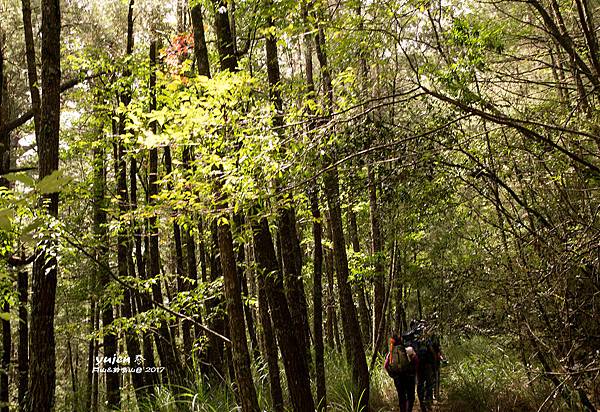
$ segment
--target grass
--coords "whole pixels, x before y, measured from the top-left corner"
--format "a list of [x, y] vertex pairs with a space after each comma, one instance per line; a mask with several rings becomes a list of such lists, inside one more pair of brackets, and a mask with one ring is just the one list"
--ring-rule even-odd
[[[553, 387], [544, 380], [529, 380], [525, 369], [518, 359], [517, 355], [504, 348], [510, 347], [504, 342], [481, 337], [446, 342], [443, 349], [450, 364], [442, 370], [442, 396], [438, 410], [451, 412], [474, 411], [536, 411], [544, 404], [543, 411], [569, 411], [558, 397], [549, 397]], [[179, 395], [175, 398], [172, 391], [164, 387], [157, 387], [145, 410], [161, 412], [232, 412], [238, 410], [231, 382], [227, 381], [212, 383], [197, 376], [184, 387], [178, 389]], [[360, 396], [352, 383], [351, 369], [343, 354], [329, 349], [325, 355], [328, 412], [362, 412], [359, 407]], [[372, 411], [380, 412], [389, 411], [397, 406], [397, 395], [392, 381], [382, 367], [383, 357], [379, 358], [371, 374], [370, 401]], [[272, 411], [268, 380], [268, 371], [264, 362], [255, 362], [252, 367], [261, 411]], [[287, 394], [287, 384], [281, 364], [282, 390]], [[123, 411], [133, 411], [127, 405], [123, 405]], [[292, 410], [288, 403], [286, 410]]]
[[453, 411], [537, 411], [544, 404], [543, 410], [552, 411], [568, 410], [558, 398], [548, 397], [552, 392], [552, 386], [545, 381], [539, 380], [530, 381], [525, 368], [519, 360], [517, 354], [506, 349], [509, 345], [500, 341], [482, 337], [475, 337], [468, 340], [457, 340], [448, 344], [444, 350], [450, 364], [442, 371], [442, 387], [446, 397], [444, 410]]

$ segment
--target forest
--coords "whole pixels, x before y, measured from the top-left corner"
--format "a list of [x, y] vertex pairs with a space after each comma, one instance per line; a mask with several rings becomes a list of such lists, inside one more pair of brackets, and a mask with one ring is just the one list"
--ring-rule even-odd
[[590, 0], [0, 0], [0, 411], [329, 412], [405, 412], [387, 368], [396, 338], [420, 325], [441, 344], [435, 401], [416, 400], [414, 411], [598, 411], [600, 402], [600, 1]]

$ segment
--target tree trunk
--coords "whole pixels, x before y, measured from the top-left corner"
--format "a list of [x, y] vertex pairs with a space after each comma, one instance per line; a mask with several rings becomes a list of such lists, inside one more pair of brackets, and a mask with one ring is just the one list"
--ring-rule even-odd
[[[330, 213], [331, 230], [334, 252], [334, 261], [336, 270], [338, 289], [340, 293], [341, 313], [347, 359], [352, 368], [353, 381], [359, 393], [360, 405], [365, 411], [369, 411], [369, 374], [357, 315], [352, 296], [351, 288], [348, 282], [349, 271], [343, 230], [339, 191], [339, 179], [337, 167], [333, 167], [324, 174], [324, 186]], [[324, 83], [329, 115], [333, 110], [333, 91], [331, 83], [331, 77], [325, 51], [325, 37], [323, 28], [319, 27], [316, 42], [316, 50]], [[329, 158], [327, 163], [331, 164], [333, 159]]]
[[[250, 367], [250, 358], [246, 338], [243, 307], [240, 285], [236, 267], [236, 261], [230, 224], [227, 219], [219, 219], [217, 226], [217, 231], [221, 265], [223, 274], [225, 295], [229, 325], [229, 330], [232, 346], [232, 358], [242, 410], [247, 411], [259, 411], [257, 398]], [[228, 3], [222, 0], [213, 0], [215, 7], [218, 11], [215, 15], [215, 21], [219, 58], [222, 70], [237, 71], [237, 59], [234, 46], [234, 40], [229, 22]], [[217, 195], [220, 199], [220, 183], [217, 181]]]
[[26, 56], [28, 79], [29, 89], [34, 120], [34, 125], [36, 140], [39, 146], [40, 126], [40, 109], [41, 103], [40, 94], [38, 86], [38, 77], [37, 72], [35, 46], [33, 34], [30, 0], [22, 0], [22, 11], [24, 30], [24, 36], [26, 52]]
[[28, 275], [27, 271], [20, 271], [18, 275], [17, 286], [19, 301], [19, 315], [18, 332], [19, 336], [18, 357], [18, 400], [19, 410], [22, 411], [26, 409], [26, 397], [28, 382], [29, 354], [28, 351], [28, 336], [29, 332], [28, 327], [29, 324], [27, 302], [28, 304]]
[[[0, 36], [0, 175], [7, 173], [10, 168], [10, 132], [5, 130], [4, 126], [8, 118], [7, 113], [7, 98], [8, 94], [6, 88], [6, 81], [4, 73], [4, 40], [3, 36]], [[4, 177], [0, 177], [0, 186], [8, 187], [8, 182]]]
[[246, 337], [243, 306], [241, 295], [241, 290], [236, 267], [236, 262], [230, 225], [225, 219], [220, 219], [218, 225], [218, 237], [224, 283], [224, 287], [232, 349], [232, 358], [237, 386], [240, 397], [242, 411], [259, 412], [258, 402], [251, 372], [249, 355]]
[[[384, 268], [381, 254], [382, 252], [382, 241], [380, 229], [378, 208], [377, 201], [377, 190], [374, 173], [371, 166], [368, 166], [369, 205], [370, 215], [371, 237], [371, 252], [374, 259], [374, 275], [373, 279], [374, 291], [374, 298], [373, 335], [372, 350], [376, 349], [377, 332], [383, 319], [385, 321], [383, 310], [385, 289], [384, 282]], [[385, 330], [385, 322], [383, 325]]]
[[[371, 322], [362, 282], [354, 285], [354, 291], [358, 300], [358, 310], [362, 333], [365, 341], [369, 341], [371, 338]], [[351, 241], [353, 252], [357, 254], [360, 253], [360, 245], [358, 235], [358, 229], [356, 220], [356, 216], [350, 205], [347, 212], [349, 237]]]
[[[97, 245], [96, 249], [97, 253], [96, 260], [98, 264], [96, 277], [101, 294], [107, 290], [110, 283], [109, 262], [107, 223], [107, 204], [105, 196], [106, 180], [106, 174], [103, 149], [98, 148], [94, 150], [94, 179], [93, 188], [94, 198], [93, 211], [94, 229]], [[119, 138], [115, 145], [115, 167], [116, 185], [120, 216], [127, 212], [126, 166], [122, 139]], [[117, 271], [119, 278], [124, 279], [128, 276], [127, 257], [127, 230], [120, 221], [117, 238]], [[117, 410], [120, 406], [120, 377], [118, 373], [105, 373], [107, 408]], [[117, 355], [118, 337], [113, 333], [104, 333], [103, 340], [103, 356], [110, 358]], [[114, 320], [113, 305], [109, 302], [100, 300], [100, 310], [103, 328], [109, 328]], [[106, 368], [111, 365], [98, 365]], [[119, 126], [115, 132], [121, 132]]]
[[[206, 250], [204, 227], [202, 218], [198, 218], [198, 249], [201, 268], [201, 281], [207, 284], [208, 280], [207, 260], [208, 258]], [[198, 353], [198, 359], [200, 366], [200, 373], [203, 375], [207, 375], [210, 371], [208, 361], [207, 351], [203, 345]], [[209, 328], [211, 325], [209, 315], [210, 313], [208, 301], [206, 301], [205, 306]], [[195, 328], [196, 336], [200, 336], [202, 332], [199, 328]], [[210, 344], [212, 334], [209, 334], [208, 338], [209, 346]], [[201, 316], [200, 309], [196, 315]]]
[[[161, 319], [158, 333], [155, 337], [157, 349], [161, 364], [165, 368], [169, 382], [174, 388], [178, 388], [181, 382], [179, 380], [181, 369], [177, 355], [177, 348], [166, 319]], [[156, 302], [163, 303], [163, 296], [159, 279], [160, 273], [160, 262], [159, 241], [158, 224], [156, 214], [154, 214], [148, 219], [149, 227], [149, 278], [158, 280], [152, 286], [152, 292], [153, 298]], [[150, 206], [154, 206], [158, 192], [158, 148], [151, 148], [149, 156], [149, 166], [148, 199]], [[156, 71], [155, 73], [157, 51], [158, 49], [156, 41], [152, 41], [150, 47], [150, 87], [151, 99], [150, 110], [156, 110]], [[156, 122], [152, 122], [152, 126], [154, 134], [158, 131]]]
[[[57, 247], [56, 242], [46, 238], [37, 246], [32, 275], [32, 297], [30, 355], [29, 410], [34, 411], [53, 410], [56, 372], [54, 320], [57, 278], [57, 262], [53, 249]], [[42, 51], [42, 72], [41, 76], [42, 92], [39, 144], [38, 148], [39, 162], [39, 178], [42, 179], [58, 169], [58, 149], [60, 122], [60, 85], [61, 77], [60, 54], [60, 33], [61, 25], [60, 4], [59, 0], [42, 0]], [[43, 196], [48, 214], [55, 219], [58, 215], [58, 192]]]
[[272, 327], [271, 316], [269, 312], [267, 296], [265, 289], [264, 280], [262, 276], [257, 276], [258, 290], [259, 315], [264, 339], [264, 344], [265, 356], [269, 370], [269, 379], [273, 410], [275, 412], [284, 412], [284, 402], [280, 379], [280, 372], [278, 360], [278, 351]]
[[[140, 280], [147, 280], [146, 262], [142, 250], [142, 243], [145, 236], [142, 233], [142, 223], [134, 218], [133, 225], [135, 264], [137, 271], [137, 275]], [[150, 331], [144, 331], [142, 338], [142, 351], [144, 359], [144, 366], [150, 368], [155, 367], [154, 352], [154, 347], [152, 335]], [[137, 164], [136, 159], [132, 157], [130, 160], [130, 199], [131, 209], [135, 211], [138, 207], [137, 196]], [[146, 291], [141, 291], [133, 297], [137, 297], [138, 311], [140, 313], [149, 311], [152, 306], [150, 294]], [[151, 386], [158, 383], [158, 376], [155, 374], [148, 374], [143, 376], [145, 385]]]
[[423, 315], [422, 306], [420, 289], [418, 287], [417, 290], [417, 306], [419, 319], [421, 320], [423, 319]]
[[[237, 270], [239, 275], [239, 280], [243, 301], [244, 315], [250, 340], [253, 357], [256, 359], [260, 356], [254, 321], [250, 304], [248, 301], [248, 289], [246, 271], [246, 257], [244, 243], [237, 244], [236, 257]], [[238, 231], [241, 230], [244, 224], [244, 217], [239, 213], [234, 214], [234, 223]]]
[[[175, 262], [177, 281], [177, 291], [181, 293], [191, 290], [187, 282], [185, 274], [182, 238], [180, 225], [175, 221], [173, 221], [173, 234], [175, 250]], [[190, 357], [192, 349], [192, 341], [190, 320], [183, 320], [181, 324], [182, 330], [181, 329], [185, 357]], [[165, 171], [168, 176], [172, 173], [172, 160], [171, 151], [169, 146], [165, 146], [164, 151], [164, 159]], [[167, 190], [173, 190], [172, 184], [167, 184]], [[195, 268], [195, 260], [193, 263]]]
[[[310, 359], [310, 346], [308, 320], [306, 300], [301, 274], [298, 267], [299, 250], [296, 227], [295, 216], [292, 199], [284, 194], [281, 199], [285, 205], [279, 210], [279, 227], [281, 243], [281, 254], [286, 292], [290, 308], [294, 330], [297, 335], [301, 348], [305, 349], [307, 360]], [[280, 91], [280, 70], [278, 58], [277, 41], [273, 33], [268, 32], [265, 43], [270, 99], [274, 106], [273, 124], [279, 131], [283, 123], [283, 104]], [[273, 28], [274, 23], [271, 16], [269, 16], [267, 24]]]
[[369, 411], [369, 375], [360, 330], [360, 326], [354, 304], [350, 285], [348, 281], [349, 272], [342, 223], [339, 193], [339, 183], [337, 171], [335, 166], [331, 171], [326, 173], [324, 179], [326, 195], [330, 213], [334, 260], [336, 271], [338, 288], [340, 296], [342, 324], [347, 359], [352, 368], [353, 381], [359, 391], [360, 405]]
[[[12, 345], [11, 336], [10, 319], [2, 319], [2, 356], [0, 362], [0, 412], [9, 412], [9, 375]], [[10, 306], [7, 300], [2, 305], [1, 311], [6, 314], [10, 314]]]
[[[328, 345], [333, 348], [341, 348], [336, 311], [336, 307], [334, 287], [334, 275], [335, 269], [333, 261], [333, 252], [329, 249], [324, 249], [325, 270], [327, 278], [327, 320], [326, 324]], [[332, 239], [330, 218], [327, 218], [326, 233], [329, 242]], [[326, 216], [329, 216], [328, 211]]]
[[[98, 373], [94, 373], [92, 377], [91, 400], [91, 404], [90, 411], [95, 412], [99, 411], [98, 410], [99, 382], [100, 374]], [[99, 328], [100, 316], [98, 307], [96, 307], [94, 318], [93, 329], [98, 330]], [[93, 363], [95, 361], [95, 357], [99, 352], [99, 344], [96, 339], [94, 342], [94, 353], [95, 355], [92, 361]]]
[[309, 191], [309, 197], [313, 222], [312, 228], [314, 243], [313, 266], [313, 328], [315, 352], [316, 387], [317, 401], [317, 411], [325, 410], [327, 405], [326, 396], [324, 358], [323, 331], [322, 326], [323, 326], [322, 315], [323, 311], [322, 304], [322, 279], [323, 259], [322, 236], [322, 224], [321, 215], [318, 202], [318, 187], [314, 181], [312, 188]]
[[91, 337], [88, 344], [88, 356], [86, 380], [86, 396], [84, 406], [84, 410], [91, 411], [92, 409], [92, 396], [93, 390], [94, 370], [96, 354], [96, 340], [93, 335], [96, 330], [95, 327], [96, 311], [97, 311], [95, 291], [91, 291], [90, 314], [90, 333]]
[[272, 238], [267, 220], [263, 218], [258, 222], [253, 223], [253, 235], [255, 250], [255, 258], [259, 276], [263, 276], [264, 283], [268, 298], [277, 338], [282, 355], [292, 404], [295, 411], [313, 411], [315, 407], [311, 392], [308, 365], [304, 356], [297, 356], [305, 351], [300, 345], [296, 334], [290, 332], [289, 328], [292, 324], [288, 303], [284, 291], [282, 275], [278, 267]]
[[284, 207], [280, 210], [279, 217], [279, 225], [281, 244], [281, 256], [282, 260], [286, 294], [290, 307], [290, 311], [292, 318], [293, 328], [297, 336], [302, 348], [305, 348], [307, 358], [307, 362], [310, 362], [310, 342], [308, 330], [308, 320], [306, 300], [301, 273], [298, 272], [297, 260], [297, 255], [295, 243], [297, 242], [296, 223], [293, 217], [295, 214], [292, 207]]
[[[209, 325], [211, 329], [223, 334], [225, 331], [225, 326], [224, 317], [219, 308], [221, 305], [221, 298], [220, 293], [214, 293], [207, 299], [206, 308], [209, 319]], [[222, 274], [219, 254], [217, 221], [213, 220], [211, 224], [211, 245], [210, 268], [210, 279], [213, 283], [220, 278]], [[224, 371], [224, 364], [223, 357], [224, 357], [222, 341], [211, 334], [209, 341], [207, 350], [208, 360], [218, 375], [223, 375]]]
[[[142, 249], [143, 238], [147, 236], [142, 233], [143, 225], [140, 221], [134, 218], [132, 223], [133, 227], [133, 245], [132, 249], [135, 257], [135, 268], [130, 264], [131, 272], [135, 274], [135, 269], [137, 270], [137, 277], [141, 280], [147, 280], [146, 262]], [[142, 337], [142, 351], [144, 359], [144, 366], [150, 368], [155, 367], [153, 338], [150, 331], [145, 331]], [[137, 162], [135, 158], [131, 156], [130, 161], [130, 207], [134, 211], [138, 208], [137, 183]], [[138, 313], [146, 312], [152, 308], [151, 297], [147, 291], [136, 291], [132, 297], [132, 303], [136, 302]], [[156, 374], [144, 375], [144, 383], [150, 386], [158, 383], [158, 378]]]
[[210, 69], [208, 56], [208, 52], [206, 44], [202, 11], [202, 6], [201, 2], [195, 2], [195, 5], [191, 9], [191, 19], [193, 31], [194, 43], [194, 50], [198, 73], [203, 76], [210, 77]]

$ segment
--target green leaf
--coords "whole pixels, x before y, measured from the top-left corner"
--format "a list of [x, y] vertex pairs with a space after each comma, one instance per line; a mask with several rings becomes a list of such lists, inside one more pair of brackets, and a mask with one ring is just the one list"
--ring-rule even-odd
[[31, 177], [25, 173], [10, 173], [3, 176], [8, 180], [12, 182], [19, 181], [25, 185], [29, 187], [34, 187], [35, 185], [35, 180]]
[[2, 320], [9, 321], [11, 316], [9, 312], [0, 312], [0, 319]]
[[3, 208], [5, 209], [0, 209], [0, 229], [1, 229], [5, 231], [11, 231], [12, 229], [12, 219], [14, 219], [14, 216], [15, 212], [11, 209]]
[[66, 176], [64, 176], [61, 170], [56, 170], [49, 175], [45, 177], [39, 182], [37, 183], [36, 188], [40, 193], [44, 194], [55, 193], [61, 191], [73, 178]]

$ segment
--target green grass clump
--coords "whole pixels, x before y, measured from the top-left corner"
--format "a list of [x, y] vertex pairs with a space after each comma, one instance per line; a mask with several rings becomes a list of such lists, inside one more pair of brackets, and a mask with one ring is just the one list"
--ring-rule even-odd
[[519, 361], [518, 354], [506, 348], [511, 346], [498, 341], [482, 337], [475, 337], [468, 340], [458, 340], [449, 343], [443, 349], [449, 361], [448, 367], [444, 368], [442, 374], [442, 390], [445, 394], [445, 410], [452, 411], [537, 411], [544, 404], [544, 410], [558, 411], [563, 409], [560, 399], [556, 399], [551, 396], [552, 388], [546, 381], [538, 380], [531, 381], [523, 364]]

